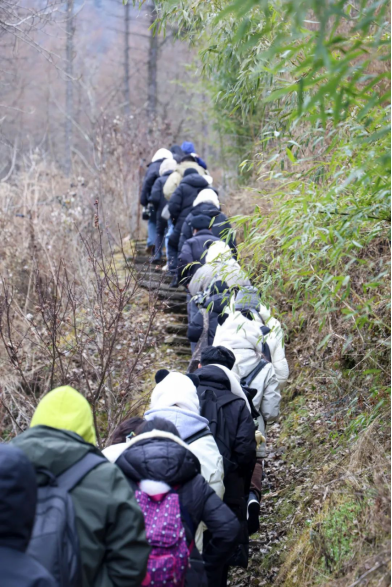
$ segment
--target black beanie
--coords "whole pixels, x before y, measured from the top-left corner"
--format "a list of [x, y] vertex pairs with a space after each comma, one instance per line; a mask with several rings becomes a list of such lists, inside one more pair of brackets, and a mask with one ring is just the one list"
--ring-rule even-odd
[[166, 369], [161, 369], [157, 371], [155, 375], [155, 380], [156, 384], [160, 383], [170, 372]]
[[196, 216], [192, 216], [191, 220], [191, 224], [192, 228], [199, 230], [203, 229], [207, 229], [210, 228], [211, 220], [211, 218], [206, 215], [200, 214]]
[[232, 351], [223, 346], [208, 346], [203, 350], [201, 354], [201, 358], [200, 362], [203, 367], [210, 364], [216, 364], [224, 366], [231, 370], [234, 365], [235, 361], [235, 356]]
[[186, 168], [184, 172], [183, 177], [185, 177], [192, 174], [198, 174], [198, 171], [194, 168]]

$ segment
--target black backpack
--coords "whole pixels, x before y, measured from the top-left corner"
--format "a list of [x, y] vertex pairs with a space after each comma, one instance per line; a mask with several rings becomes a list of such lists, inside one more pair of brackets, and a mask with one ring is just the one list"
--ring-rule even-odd
[[54, 577], [59, 587], [79, 587], [82, 583], [79, 542], [76, 530], [74, 507], [69, 492], [80, 483], [85, 476], [101, 463], [108, 462], [106, 458], [100, 455], [90, 452], [56, 478], [48, 469], [37, 469], [37, 473], [43, 473], [48, 479], [48, 484], [38, 487], [38, 498], [33, 533], [28, 547], [27, 553], [41, 563]]
[[199, 395], [200, 407], [200, 415], [204, 417], [208, 420], [210, 430], [217, 444], [220, 454], [222, 455], [225, 475], [235, 470], [237, 466], [231, 459], [231, 445], [229, 431], [225, 419], [223, 407], [242, 398], [239, 398], [230, 392], [218, 397], [213, 390], [207, 389]]

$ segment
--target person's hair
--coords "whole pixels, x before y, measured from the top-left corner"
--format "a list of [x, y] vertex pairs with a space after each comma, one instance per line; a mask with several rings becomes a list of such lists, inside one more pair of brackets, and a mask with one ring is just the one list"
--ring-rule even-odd
[[155, 417], [154, 419], [145, 421], [138, 426], [135, 432], [136, 435], [142, 434], [148, 432], [150, 432], [154, 430], [158, 430], [171, 433], [179, 437], [181, 437], [175, 425], [171, 422], [163, 418]]
[[110, 441], [110, 445], [122, 443], [126, 442], [126, 438], [133, 432], [136, 433], [136, 429], [144, 422], [144, 419], [140, 417], [132, 417], [120, 423], [114, 431], [111, 437]]

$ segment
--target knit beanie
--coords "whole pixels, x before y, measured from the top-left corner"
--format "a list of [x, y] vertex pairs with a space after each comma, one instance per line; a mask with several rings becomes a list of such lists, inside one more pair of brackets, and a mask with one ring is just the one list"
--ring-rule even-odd
[[208, 346], [203, 350], [201, 354], [201, 359], [200, 361], [203, 367], [210, 364], [216, 364], [224, 366], [231, 370], [235, 363], [235, 356], [233, 352], [229, 349], [223, 346]]
[[241, 289], [236, 296], [235, 303], [234, 307], [236, 311], [249, 310], [255, 310], [257, 311], [261, 304], [261, 300], [259, 296], [257, 288], [250, 286]]
[[184, 141], [181, 146], [182, 151], [186, 154], [196, 153], [195, 152], [195, 148], [193, 143], [189, 141]]
[[208, 202], [212, 204], [217, 208], [219, 209], [220, 205], [217, 193], [213, 189], [209, 188], [205, 188], [200, 191], [193, 203], [193, 207], [197, 206], [198, 204]]
[[196, 387], [190, 378], [178, 372], [172, 371], [162, 380], [156, 385], [152, 393], [150, 403], [150, 409], [161, 409], [175, 406], [199, 414], [200, 409], [198, 396], [196, 391]]
[[177, 163], [175, 159], [171, 159], [167, 158], [161, 163], [159, 171], [160, 176], [169, 171], [171, 172], [175, 170], [177, 166]]
[[184, 172], [183, 177], [185, 177], [192, 174], [198, 174], [198, 173], [197, 169], [193, 168], [186, 168]]
[[200, 215], [192, 216], [192, 217], [190, 222], [192, 227], [193, 228], [198, 230], [205, 229], [209, 229], [211, 224], [211, 219], [208, 215], [198, 214]]
[[70, 386], [63, 386], [55, 389], [44, 396], [39, 403], [33, 416], [31, 422], [30, 427], [41, 425], [75, 432], [87, 442], [95, 444], [96, 440], [92, 411], [89, 403], [79, 392]]

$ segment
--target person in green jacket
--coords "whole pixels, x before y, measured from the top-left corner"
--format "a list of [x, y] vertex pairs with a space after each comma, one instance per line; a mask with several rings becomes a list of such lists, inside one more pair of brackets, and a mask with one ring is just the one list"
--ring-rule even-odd
[[[83, 578], [82, 587], [135, 587], [140, 586], [145, 576], [150, 548], [146, 539], [143, 515], [136, 501], [133, 492], [120, 469], [116, 466], [108, 462], [98, 466], [86, 475], [83, 479], [70, 493], [74, 506], [77, 532], [79, 537]], [[66, 470], [89, 452], [102, 453], [94, 446], [96, 439], [91, 408], [86, 399], [72, 387], [64, 386], [53, 390], [40, 401], [31, 421], [30, 428], [14, 439], [12, 443], [23, 451], [35, 467], [48, 469], [56, 476]], [[43, 482], [38, 473], [38, 483]]]

